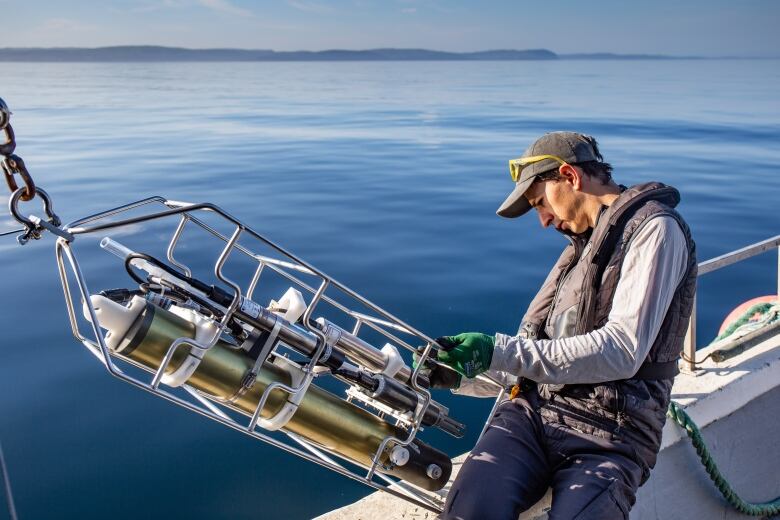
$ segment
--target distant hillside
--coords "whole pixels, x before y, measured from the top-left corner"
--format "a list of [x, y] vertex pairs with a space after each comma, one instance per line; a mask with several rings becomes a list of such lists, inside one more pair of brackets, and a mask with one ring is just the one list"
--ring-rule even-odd
[[288, 51], [229, 49], [192, 49], [156, 46], [114, 46], [94, 48], [0, 48], [0, 62], [165, 62], [278, 61], [458, 61], [535, 60], [658, 60], [682, 58], [662, 55], [601, 53], [579, 54], [557, 54], [547, 49], [509, 50], [493, 50], [461, 53], [416, 49], [402, 49], [390, 48], [363, 50]]
[[543, 49], [521, 50], [498, 50], [464, 53], [458, 53], [417, 49], [397, 49], [343, 50], [278, 52], [271, 50], [212, 49], [193, 49], [153, 46], [117, 46], [94, 48], [0, 48], [0, 61], [13, 62], [142, 62], [169, 61], [396, 61], [413, 61], [524, 60], [554, 60], [559, 58], [554, 52]]

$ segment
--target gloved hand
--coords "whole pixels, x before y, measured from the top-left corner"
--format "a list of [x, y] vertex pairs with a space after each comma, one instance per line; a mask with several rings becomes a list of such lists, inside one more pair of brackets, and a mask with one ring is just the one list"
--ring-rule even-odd
[[[430, 382], [430, 387], [436, 389], [455, 389], [459, 387], [463, 376], [455, 371], [444, 367], [436, 363], [426, 361], [425, 365], [420, 372], [426, 376]], [[414, 352], [412, 366], [416, 369], [418, 365], [419, 355]], [[421, 351], [425, 347], [419, 347]]]
[[450, 366], [459, 373], [469, 378], [473, 378], [489, 369], [494, 349], [495, 337], [480, 333], [462, 333], [455, 336], [446, 336], [436, 340], [443, 348], [437, 353], [437, 360]]

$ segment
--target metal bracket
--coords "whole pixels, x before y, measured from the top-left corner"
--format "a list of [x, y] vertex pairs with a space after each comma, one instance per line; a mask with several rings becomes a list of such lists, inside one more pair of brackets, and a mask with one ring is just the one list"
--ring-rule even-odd
[[34, 215], [30, 215], [29, 220], [33, 222], [37, 227], [41, 227], [54, 234], [64, 239], [68, 242], [72, 242], [75, 240], [75, 236], [59, 227], [55, 226], [48, 221], [44, 220], [39, 217]]

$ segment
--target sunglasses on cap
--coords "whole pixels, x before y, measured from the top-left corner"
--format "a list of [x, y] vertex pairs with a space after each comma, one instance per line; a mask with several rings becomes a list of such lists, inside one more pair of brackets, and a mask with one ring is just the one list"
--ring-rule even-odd
[[559, 157], [552, 155], [538, 155], [532, 156], [509, 160], [510, 176], [514, 182], [517, 182], [523, 169], [528, 166], [548, 159], [554, 160], [563, 165], [568, 164], [567, 162]]

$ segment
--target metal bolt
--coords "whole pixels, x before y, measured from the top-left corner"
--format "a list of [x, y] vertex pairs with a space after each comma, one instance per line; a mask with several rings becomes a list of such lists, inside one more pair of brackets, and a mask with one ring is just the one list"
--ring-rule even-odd
[[389, 456], [390, 460], [394, 465], [398, 466], [402, 466], [406, 464], [410, 459], [410, 455], [409, 450], [402, 446], [395, 446], [391, 451]]
[[435, 480], [440, 478], [442, 475], [442, 469], [436, 464], [431, 464], [426, 468], [426, 473], [430, 478]]

